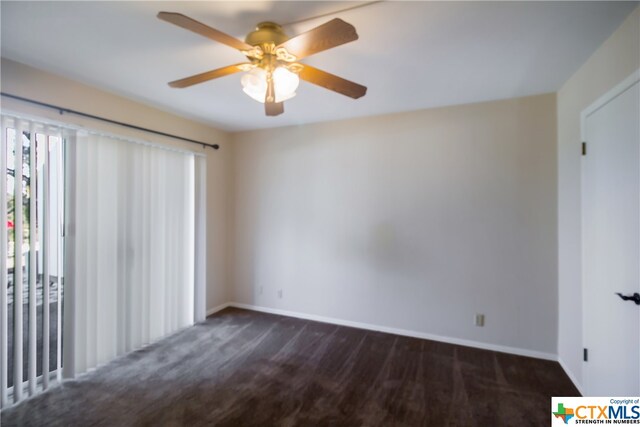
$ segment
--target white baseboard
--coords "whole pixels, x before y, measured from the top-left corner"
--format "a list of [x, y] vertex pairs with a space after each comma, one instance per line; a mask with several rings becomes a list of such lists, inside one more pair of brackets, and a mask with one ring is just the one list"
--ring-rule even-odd
[[206, 315], [207, 317], [220, 311], [232, 305], [230, 304], [232, 303], [225, 303], [209, 309], [207, 309]]
[[567, 366], [563, 360], [558, 356], [557, 361], [578, 390], [582, 396], [586, 396], [583, 390], [582, 385], [577, 379], [573, 372]]
[[465, 346], [530, 357], [547, 360], [558, 361], [557, 355], [538, 351], [486, 343], [475, 341], [443, 336], [403, 329], [382, 326], [345, 320], [322, 316], [246, 304], [240, 303], [232, 302], [225, 305], [227, 306], [292, 317], [357, 328], [394, 334], [398, 335], [437, 341]]

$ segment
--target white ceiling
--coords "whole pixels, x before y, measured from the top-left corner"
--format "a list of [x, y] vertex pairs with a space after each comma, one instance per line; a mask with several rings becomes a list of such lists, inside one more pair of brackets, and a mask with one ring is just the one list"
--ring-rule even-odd
[[[618, 26], [638, 2], [379, 2], [332, 15], [359, 2], [145, 2], [13, 2], [1, 1], [1, 56], [49, 71], [230, 131], [292, 125], [515, 97], [556, 91]], [[354, 100], [303, 82], [295, 98], [285, 103], [285, 113], [277, 117], [265, 117], [263, 106], [241, 92], [240, 73], [184, 89], [169, 89], [166, 82], [241, 61], [245, 58], [237, 51], [157, 19], [156, 14], [161, 10], [179, 12], [242, 39], [259, 21], [270, 20], [283, 24], [321, 15], [325, 16], [284, 27], [290, 35], [300, 33], [337, 16], [354, 25], [360, 37], [357, 41], [316, 55], [302, 61], [369, 87], [366, 97]]]

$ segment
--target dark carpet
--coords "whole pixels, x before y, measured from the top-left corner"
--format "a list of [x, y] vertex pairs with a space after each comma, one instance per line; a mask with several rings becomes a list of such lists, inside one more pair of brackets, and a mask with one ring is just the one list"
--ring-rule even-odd
[[539, 426], [550, 425], [550, 397], [579, 395], [558, 363], [424, 340], [236, 309], [227, 309], [204, 322], [119, 359], [76, 380], [69, 381], [1, 413], [3, 426], [411, 426]]

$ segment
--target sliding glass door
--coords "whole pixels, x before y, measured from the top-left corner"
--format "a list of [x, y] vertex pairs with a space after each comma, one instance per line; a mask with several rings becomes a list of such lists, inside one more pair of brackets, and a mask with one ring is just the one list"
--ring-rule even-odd
[[0, 169], [4, 173], [0, 182], [0, 272], [0, 408], [8, 406], [49, 387], [53, 383], [99, 367], [120, 355], [140, 348], [205, 318], [205, 204], [205, 158], [192, 152], [86, 129], [2, 114]]
[[0, 289], [0, 402], [3, 407], [14, 401], [18, 401], [25, 395], [33, 395], [40, 389], [46, 389], [51, 379], [61, 379], [62, 353], [62, 337], [61, 318], [63, 298], [63, 238], [62, 234], [64, 189], [63, 139], [58, 128], [9, 117], [2, 117], [2, 150], [0, 164], [3, 175], [0, 184], [0, 218], [1, 222], [0, 243], [2, 249]]

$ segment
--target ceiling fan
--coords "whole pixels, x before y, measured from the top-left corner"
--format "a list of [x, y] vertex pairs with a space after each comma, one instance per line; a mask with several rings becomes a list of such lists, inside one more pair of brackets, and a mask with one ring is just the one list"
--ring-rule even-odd
[[276, 116], [284, 112], [284, 101], [293, 97], [301, 79], [355, 99], [366, 95], [366, 87], [297, 61], [309, 56], [358, 39], [355, 27], [337, 18], [292, 38], [287, 36], [280, 25], [272, 22], [260, 22], [254, 31], [248, 34], [244, 42], [179, 13], [167, 12], [159, 12], [158, 18], [239, 50], [247, 57], [249, 61], [228, 66], [170, 82], [169, 86], [176, 88], [183, 88], [242, 71], [248, 72], [241, 79], [244, 92], [256, 100], [265, 104], [266, 116]]

